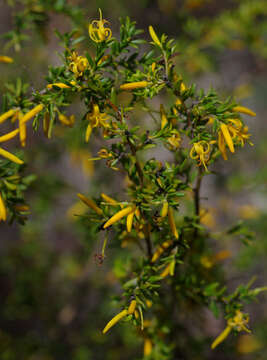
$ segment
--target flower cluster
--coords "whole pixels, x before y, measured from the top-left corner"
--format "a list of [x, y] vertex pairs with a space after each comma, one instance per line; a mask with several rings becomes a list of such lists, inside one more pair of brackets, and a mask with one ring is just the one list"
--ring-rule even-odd
[[94, 20], [89, 24], [89, 28], [88, 29], [90, 37], [93, 41], [97, 43], [100, 42], [105, 41], [110, 39], [112, 35], [112, 32], [110, 28], [106, 27], [109, 23], [108, 21], [102, 18], [102, 12], [100, 8], [99, 11], [100, 19], [98, 20]]
[[69, 66], [70, 71], [73, 72], [76, 77], [81, 77], [89, 65], [88, 60], [86, 57], [77, 55], [77, 52], [74, 51], [69, 57], [68, 60], [70, 61]]

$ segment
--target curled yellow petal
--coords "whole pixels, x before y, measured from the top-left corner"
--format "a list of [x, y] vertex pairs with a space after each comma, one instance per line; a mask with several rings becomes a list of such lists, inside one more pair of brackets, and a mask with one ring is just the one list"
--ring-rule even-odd
[[227, 326], [223, 331], [213, 342], [211, 346], [211, 349], [213, 349], [219, 345], [219, 344], [225, 340], [230, 333], [232, 328], [231, 326]]
[[8, 111], [1, 115], [0, 116], [0, 124], [2, 123], [9, 118], [15, 114], [17, 110], [12, 109]]
[[26, 123], [28, 121], [40, 112], [44, 107], [44, 105], [42, 104], [40, 104], [36, 106], [28, 112], [21, 118], [21, 122], [24, 123]]
[[131, 213], [134, 209], [134, 207], [130, 206], [127, 207], [121, 210], [114, 215], [105, 223], [103, 227], [104, 229], [112, 225], [116, 222], [120, 220], [122, 218], [126, 216]]
[[1, 192], [0, 195], [0, 221], [6, 221], [7, 217], [7, 213], [5, 205], [3, 199], [1, 195]]
[[4, 142], [9, 140], [13, 138], [19, 133], [19, 129], [15, 129], [17, 130], [14, 130], [2, 136], [0, 136], [0, 142]]
[[93, 210], [99, 215], [102, 215], [103, 213], [102, 209], [100, 209], [92, 199], [90, 199], [79, 193], [77, 195], [81, 201], [82, 201], [89, 207]]
[[102, 17], [102, 13], [101, 9], [99, 9], [100, 19], [98, 20], [94, 20], [90, 23], [88, 28], [89, 34], [89, 35], [94, 42], [100, 42], [111, 39], [112, 33], [112, 32], [110, 28], [106, 27], [107, 26], [105, 25], [110, 23]]
[[0, 148], [0, 155], [6, 158], [11, 161], [20, 165], [24, 163], [24, 162], [14, 155], [7, 151], [2, 148]]
[[102, 332], [104, 334], [112, 327], [123, 318], [128, 314], [127, 310], [123, 310], [110, 320], [105, 327]]
[[237, 106], [232, 109], [235, 112], [243, 113], [247, 115], [254, 116], [256, 116], [256, 113], [249, 109], [245, 107], [241, 106]]
[[148, 86], [149, 84], [149, 82], [145, 81], [141, 81], [137, 82], [134, 82], [122, 84], [120, 87], [121, 90], [131, 90], [135, 89], [144, 88]]
[[168, 212], [168, 217], [169, 223], [171, 230], [172, 233], [175, 238], [178, 239], [179, 235], [176, 227], [174, 219], [173, 212], [172, 208], [169, 207]]
[[128, 309], [128, 312], [127, 312], [129, 315], [134, 313], [136, 308], [136, 300], [132, 300]]
[[149, 28], [149, 32], [151, 37], [155, 44], [156, 44], [161, 47], [162, 46], [160, 41], [154, 30], [152, 26], [150, 24]]
[[234, 147], [231, 135], [230, 134], [228, 128], [226, 124], [221, 124], [220, 128], [224, 137], [225, 140], [228, 146], [230, 151], [233, 153], [235, 152]]

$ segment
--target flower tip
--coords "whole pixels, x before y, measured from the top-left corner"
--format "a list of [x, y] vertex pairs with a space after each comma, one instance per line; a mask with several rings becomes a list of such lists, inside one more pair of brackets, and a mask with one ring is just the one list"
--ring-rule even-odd
[[160, 41], [154, 30], [154, 29], [150, 24], [148, 30], [149, 28], [149, 31], [150, 35], [155, 44], [156, 44], [161, 47], [162, 46]]

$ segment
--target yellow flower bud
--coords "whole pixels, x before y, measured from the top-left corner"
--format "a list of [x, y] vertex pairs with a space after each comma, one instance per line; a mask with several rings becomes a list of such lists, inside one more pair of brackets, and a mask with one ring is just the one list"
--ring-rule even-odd
[[152, 26], [150, 24], [149, 28], [149, 32], [151, 37], [155, 44], [159, 45], [158, 46], [162, 47], [162, 45]]
[[77, 195], [80, 199], [82, 201], [89, 207], [93, 210], [99, 215], [102, 215], [103, 213], [102, 209], [100, 209], [92, 199], [90, 199], [79, 193]]
[[134, 211], [134, 207], [130, 206], [127, 207], [121, 210], [114, 215], [104, 224], [103, 228], [105, 229], [121, 219], [129, 214]]
[[15, 129], [17, 130], [14, 130], [4, 135], [0, 136], [0, 142], [4, 142], [9, 140], [13, 138], [19, 133], [19, 129]]
[[3, 199], [1, 195], [1, 192], [0, 195], [0, 221], [6, 221], [7, 217], [7, 213], [5, 205]]
[[26, 123], [28, 121], [40, 112], [44, 107], [43, 103], [38, 105], [33, 108], [33, 109], [28, 112], [21, 118], [21, 122], [24, 123]]
[[122, 90], [132, 90], [136, 89], [143, 88], [147, 87], [149, 84], [149, 82], [145, 81], [141, 81], [137, 82], [127, 83], [121, 85], [120, 88]]
[[129, 315], [134, 313], [136, 308], [136, 300], [132, 300], [128, 309], [128, 313]]
[[12, 109], [6, 112], [0, 116], [0, 124], [2, 123], [9, 118], [15, 114], [17, 110]]
[[241, 106], [237, 106], [232, 109], [235, 112], [243, 113], [247, 115], [254, 116], [252, 117], [256, 116], [256, 113], [249, 109], [245, 107]]
[[127, 310], [124, 310], [122, 311], [110, 320], [105, 327], [102, 332], [104, 334], [112, 327], [123, 318], [128, 314]]
[[0, 56], [0, 62], [5, 63], [13, 63], [14, 61], [11, 57], [5, 56]]
[[7, 151], [2, 148], [0, 148], [0, 155], [6, 158], [11, 161], [20, 165], [24, 163], [24, 162], [14, 155]]

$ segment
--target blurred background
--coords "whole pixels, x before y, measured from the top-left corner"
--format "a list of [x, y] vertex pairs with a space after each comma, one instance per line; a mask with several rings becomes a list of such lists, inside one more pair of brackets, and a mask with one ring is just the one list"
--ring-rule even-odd
[[[211, 212], [203, 219], [208, 227], [218, 230], [231, 225], [239, 219], [246, 221], [247, 231], [256, 236], [249, 247], [241, 235], [232, 242], [222, 240], [218, 248], [227, 250], [231, 255], [225, 266], [228, 284], [231, 290], [240, 282], [246, 283], [255, 275], [255, 285], [262, 286], [267, 285], [267, 195], [266, 191], [267, 173], [267, 97], [267, 2], [263, 0], [152, 0], [126, 1], [120, 0], [78, 1], [0, 0], [0, 38], [1, 53], [15, 58], [12, 65], [0, 64], [0, 97], [5, 93], [4, 82], [15, 82], [18, 76], [29, 83], [32, 90], [44, 88], [48, 66], [62, 63], [58, 54], [62, 49], [54, 31], [67, 32], [74, 26], [87, 35], [87, 24], [98, 17], [98, 7], [102, 9], [105, 18], [110, 21], [114, 37], [118, 36], [119, 17], [129, 16], [137, 22], [137, 27], [145, 30], [145, 37], [149, 39], [147, 28], [152, 25], [158, 34], [165, 33], [176, 40], [179, 53], [176, 62], [176, 69], [188, 85], [195, 81], [199, 88], [216, 88], [223, 98], [233, 96], [242, 105], [250, 108], [258, 114], [256, 118], [244, 117], [252, 135], [253, 147], [247, 145], [227, 162], [222, 161], [214, 171], [220, 170], [220, 175], [207, 175], [202, 191], [202, 206]], [[32, 214], [24, 226], [0, 223], [0, 360], [30, 359], [39, 360], [141, 359], [143, 343], [127, 324], [114, 329], [110, 335], [102, 336], [100, 330], [114, 313], [112, 296], [122, 294], [118, 279], [123, 279], [127, 269], [127, 249], [109, 245], [104, 263], [100, 267], [94, 259], [102, 248], [86, 227], [86, 218], [77, 218], [76, 214], [82, 214], [87, 210], [77, 201], [76, 192], [98, 196], [100, 192], [119, 195], [123, 190], [123, 179], [110, 177], [103, 164], [88, 162], [88, 152], [94, 157], [102, 144], [97, 138], [85, 145], [78, 126], [63, 132], [59, 126], [55, 131], [52, 140], [47, 140], [40, 131], [32, 134], [26, 147], [27, 174], [37, 174], [37, 178], [25, 195]], [[267, 359], [267, 297], [263, 293], [256, 304], [250, 305], [252, 335], [232, 336], [227, 343], [214, 352], [206, 351], [204, 356], [189, 348], [180, 359]], [[225, 322], [208, 316], [204, 331], [206, 336], [215, 337]], [[84, 108], [75, 103], [71, 110], [78, 120], [83, 114]], [[24, 26], [23, 32], [16, 33], [16, 26], [22, 22]], [[86, 49], [93, 54], [94, 50], [89, 40]], [[24, 21], [25, 14], [32, 14], [30, 21]]]

